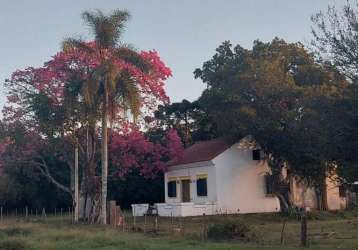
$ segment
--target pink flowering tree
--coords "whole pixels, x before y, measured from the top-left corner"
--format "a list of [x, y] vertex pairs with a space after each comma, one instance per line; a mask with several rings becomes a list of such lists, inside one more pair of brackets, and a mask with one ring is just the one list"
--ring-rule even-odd
[[182, 157], [183, 149], [180, 139], [175, 130], [171, 130], [167, 131], [165, 138], [162, 138], [163, 140], [155, 142], [149, 140], [145, 135], [145, 134], [135, 127], [132, 127], [123, 131], [112, 131], [110, 138], [109, 150], [110, 154], [111, 175], [121, 178], [123, 178], [134, 170], [138, 170], [139, 173], [146, 178], [155, 178], [160, 173], [164, 172], [166, 168], [165, 162], [169, 160]]
[[[85, 155], [86, 169], [84, 176], [94, 175], [96, 163], [96, 142], [99, 137], [101, 141], [102, 187], [102, 194], [100, 198], [102, 203], [101, 221], [105, 224], [106, 210], [108, 159], [108, 137], [107, 132], [108, 122], [113, 127], [120, 127], [122, 122], [128, 117], [133, 117], [136, 122], [143, 115], [147, 116], [152, 114], [157, 105], [167, 103], [169, 100], [164, 91], [164, 82], [171, 75], [171, 71], [160, 59], [156, 51], [146, 51], [138, 52], [129, 46], [119, 45], [118, 41], [124, 24], [129, 16], [127, 12], [116, 10], [110, 16], [106, 16], [101, 12], [85, 12], [83, 16], [85, 20], [93, 30], [95, 37], [94, 41], [86, 42], [73, 39], [69, 39], [64, 42], [64, 49], [39, 68], [30, 68], [14, 72], [10, 80], [5, 83], [8, 90], [8, 102], [4, 109], [4, 120], [9, 123], [17, 121], [25, 124], [28, 129], [37, 133], [44, 138], [59, 137], [72, 137], [75, 144], [80, 147], [80, 151]], [[77, 143], [80, 138], [85, 138], [85, 143]], [[101, 131], [101, 136], [97, 137], [99, 127]], [[101, 126], [97, 127], [100, 120]], [[86, 185], [91, 186], [91, 182]]]
[[92, 45], [83, 41], [74, 39], [69, 39], [63, 44], [66, 51], [73, 52], [80, 51], [93, 60], [93, 64], [95, 68], [83, 87], [82, 90], [85, 102], [91, 107], [95, 107], [101, 111], [101, 163], [102, 177], [101, 181], [102, 187], [100, 219], [103, 225], [107, 223], [107, 216], [106, 212], [107, 196], [108, 156], [108, 122], [113, 120], [117, 114], [126, 115], [127, 111], [130, 111], [134, 119], [138, 117], [143, 106], [149, 107], [153, 102], [153, 98], [160, 99], [166, 101], [166, 97], [163, 88], [163, 80], [170, 76], [170, 70], [163, 65], [154, 52], [144, 53], [139, 53], [127, 46], [119, 44], [124, 25], [129, 18], [129, 14], [127, 11], [115, 10], [108, 16], [104, 15], [101, 11], [93, 12], [83, 12], [83, 18], [92, 31], [95, 37], [95, 41]]
[[[27, 170], [31, 170], [31, 173], [35, 176], [40, 175], [46, 178], [51, 183], [64, 192], [72, 196], [72, 192], [68, 183], [63, 182], [63, 179], [60, 180], [55, 176], [59, 173], [53, 173], [53, 168], [60, 168], [62, 173], [68, 170], [62, 167], [74, 164], [71, 162], [66, 162], [66, 158], [64, 156], [63, 158], [64, 152], [61, 148], [67, 148], [68, 144], [66, 140], [62, 139], [52, 140], [51, 141], [36, 133], [28, 130], [20, 123], [14, 123], [7, 126], [6, 136], [0, 141], [0, 170], [3, 171], [7, 168], [13, 168], [26, 167]], [[55, 162], [57, 166], [53, 166]], [[70, 181], [68, 177], [66, 181]]]

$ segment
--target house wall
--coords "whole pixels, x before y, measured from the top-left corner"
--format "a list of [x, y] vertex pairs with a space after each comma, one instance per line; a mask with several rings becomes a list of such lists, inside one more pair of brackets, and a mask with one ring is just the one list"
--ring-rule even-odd
[[306, 207], [312, 209], [316, 209], [318, 206], [317, 197], [314, 189], [302, 183], [297, 181], [295, 178], [290, 178], [290, 183], [291, 199], [294, 205], [298, 207]]
[[[311, 209], [318, 209], [318, 204], [316, 192], [315, 193], [314, 188], [308, 187], [303, 184], [292, 178], [290, 182], [291, 184], [290, 188], [291, 190], [291, 197], [293, 204], [299, 207], [307, 207]], [[328, 210], [338, 210], [346, 208], [346, 199], [339, 196], [339, 183], [335, 181], [328, 177], [326, 179], [327, 196], [327, 200]], [[302, 192], [305, 188], [306, 190], [304, 197]]]
[[327, 197], [328, 209], [331, 210], [336, 210], [345, 209], [346, 207], [346, 199], [342, 197], [340, 197], [339, 192], [339, 183], [330, 178], [326, 178], [327, 193]]
[[175, 217], [196, 216], [207, 215], [212, 215], [216, 214], [216, 205], [215, 203], [207, 204], [196, 204], [192, 202], [187, 202], [183, 203], [157, 203], [156, 205], [158, 209], [158, 214], [161, 216], [170, 217], [174, 216]]
[[[183, 167], [179, 169], [171, 170], [165, 173], [165, 203], [177, 203], [181, 202], [181, 186], [180, 179], [183, 178], [189, 177], [191, 182], [190, 183], [190, 194], [191, 202], [196, 204], [215, 203], [217, 199], [216, 190], [216, 186], [215, 171], [214, 166], [210, 165], [202, 166], [195, 167], [195, 164], [191, 164], [191, 166], [187, 167], [183, 166]], [[203, 197], [197, 195], [196, 180], [198, 175], [207, 175], [207, 196]], [[168, 181], [174, 179], [178, 182], [176, 184], [177, 192], [177, 197], [173, 198], [168, 197], [168, 193], [167, 186]]]
[[252, 160], [252, 150], [254, 146], [249, 144], [243, 139], [241, 142], [234, 145], [212, 160], [215, 165], [217, 185], [217, 198], [218, 196], [217, 207], [220, 213], [249, 213], [272, 212], [276, 212], [280, 210], [280, 204], [278, 198], [276, 197], [266, 195], [265, 188], [265, 174], [270, 171], [265, 161], [256, 161]]

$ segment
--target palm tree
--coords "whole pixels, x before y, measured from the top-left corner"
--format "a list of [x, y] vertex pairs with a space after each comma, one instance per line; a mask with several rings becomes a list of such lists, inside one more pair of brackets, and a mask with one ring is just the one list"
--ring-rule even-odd
[[[82, 16], [87, 25], [89, 26], [95, 38], [95, 45], [91, 46], [87, 43], [81, 40], [75, 39], [68, 39], [64, 41], [64, 49], [73, 48], [84, 51], [90, 55], [100, 58], [100, 65], [91, 73], [91, 77], [83, 84], [81, 91], [88, 109], [98, 114], [97, 110], [100, 108], [101, 120], [101, 158], [102, 180], [101, 215], [101, 220], [102, 224], [107, 224], [107, 187], [108, 165], [108, 124], [114, 116], [115, 110], [119, 106], [125, 110], [131, 111], [133, 117], [138, 117], [140, 110], [140, 94], [134, 78], [128, 72], [120, 71], [113, 61], [120, 59], [137, 67], [144, 71], [148, 69], [148, 65], [133, 48], [120, 42], [120, 39], [126, 22], [130, 17], [128, 11], [117, 10], [113, 11], [110, 15], [106, 16], [99, 10], [92, 12], [85, 11]], [[113, 51], [108, 57], [108, 51]]]

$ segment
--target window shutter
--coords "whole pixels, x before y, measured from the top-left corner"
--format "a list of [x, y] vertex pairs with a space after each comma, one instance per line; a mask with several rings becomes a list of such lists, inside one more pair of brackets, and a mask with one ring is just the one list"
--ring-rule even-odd
[[269, 195], [273, 194], [273, 177], [271, 175], [267, 174], [266, 176], [265, 174], [265, 189], [267, 190], [265, 190], [267, 195]]
[[167, 183], [168, 191], [168, 197], [173, 198], [177, 197], [176, 183], [175, 179], [174, 181], [170, 181]]
[[197, 188], [197, 195], [200, 196], [207, 196], [207, 178], [200, 178], [196, 180]]
[[256, 150], [252, 150], [252, 158], [253, 160], [257, 160], [257, 161], [261, 160], [261, 150], [259, 149], [254, 149]]

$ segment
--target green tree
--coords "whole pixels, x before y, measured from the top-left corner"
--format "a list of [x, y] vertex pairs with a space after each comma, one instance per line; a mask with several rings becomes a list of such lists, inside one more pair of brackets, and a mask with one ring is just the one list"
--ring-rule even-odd
[[160, 129], [164, 130], [170, 128], [174, 128], [178, 133], [185, 147], [189, 146], [197, 141], [203, 140], [207, 140], [218, 137], [218, 133], [216, 127], [216, 125], [209, 116], [200, 106], [198, 101], [191, 102], [185, 99], [180, 102], [164, 105], [159, 106], [157, 111], [155, 113], [154, 127], [148, 131], [155, 134], [155, 130]]
[[289, 166], [291, 175], [297, 176], [308, 184], [320, 186], [325, 178], [327, 173], [334, 168], [338, 149], [332, 141], [333, 137], [337, 142], [343, 138], [339, 132], [343, 125], [333, 116], [337, 115], [337, 110], [333, 104], [342, 96], [342, 91], [347, 85], [344, 79], [334, 67], [329, 64], [320, 64], [315, 62], [313, 55], [306, 51], [301, 43], [288, 43], [276, 38], [272, 42], [264, 43], [256, 40], [252, 49], [248, 50], [239, 46], [233, 47], [229, 42], [225, 42], [217, 48], [216, 53], [211, 60], [204, 63], [202, 68], [195, 70], [195, 77], [200, 78], [208, 85], [199, 100], [202, 106], [213, 118], [220, 132], [231, 140], [236, 141], [246, 135], [252, 135], [256, 141], [266, 153], [273, 175], [279, 177], [283, 166]]
[[314, 50], [321, 60], [330, 60], [351, 82], [356, 83], [358, 79], [358, 58], [357, 54], [358, 46], [358, 7], [358, 2], [353, 3], [347, 0], [342, 9], [338, 9], [334, 6], [329, 6], [325, 12], [321, 11], [311, 17], [311, 19], [314, 25], [312, 29], [313, 38], [311, 43]]
[[347, 1], [341, 9], [331, 5], [325, 11], [321, 11], [311, 17], [313, 24], [312, 32], [313, 38], [311, 42], [312, 48], [321, 61], [328, 61], [336, 67], [349, 81], [349, 85], [343, 93], [343, 98], [334, 104], [338, 110], [336, 114], [342, 122], [344, 121], [344, 128], [340, 130], [343, 139], [335, 143], [339, 154], [337, 157], [339, 164], [346, 167], [339, 169], [340, 175], [344, 177], [344, 181], [349, 182], [353, 182], [358, 179], [357, 172], [357, 165], [356, 151], [358, 139], [358, 115], [356, 111], [358, 107], [357, 99], [358, 95], [357, 89], [358, 71], [358, 59], [357, 55], [358, 45], [358, 1]]

